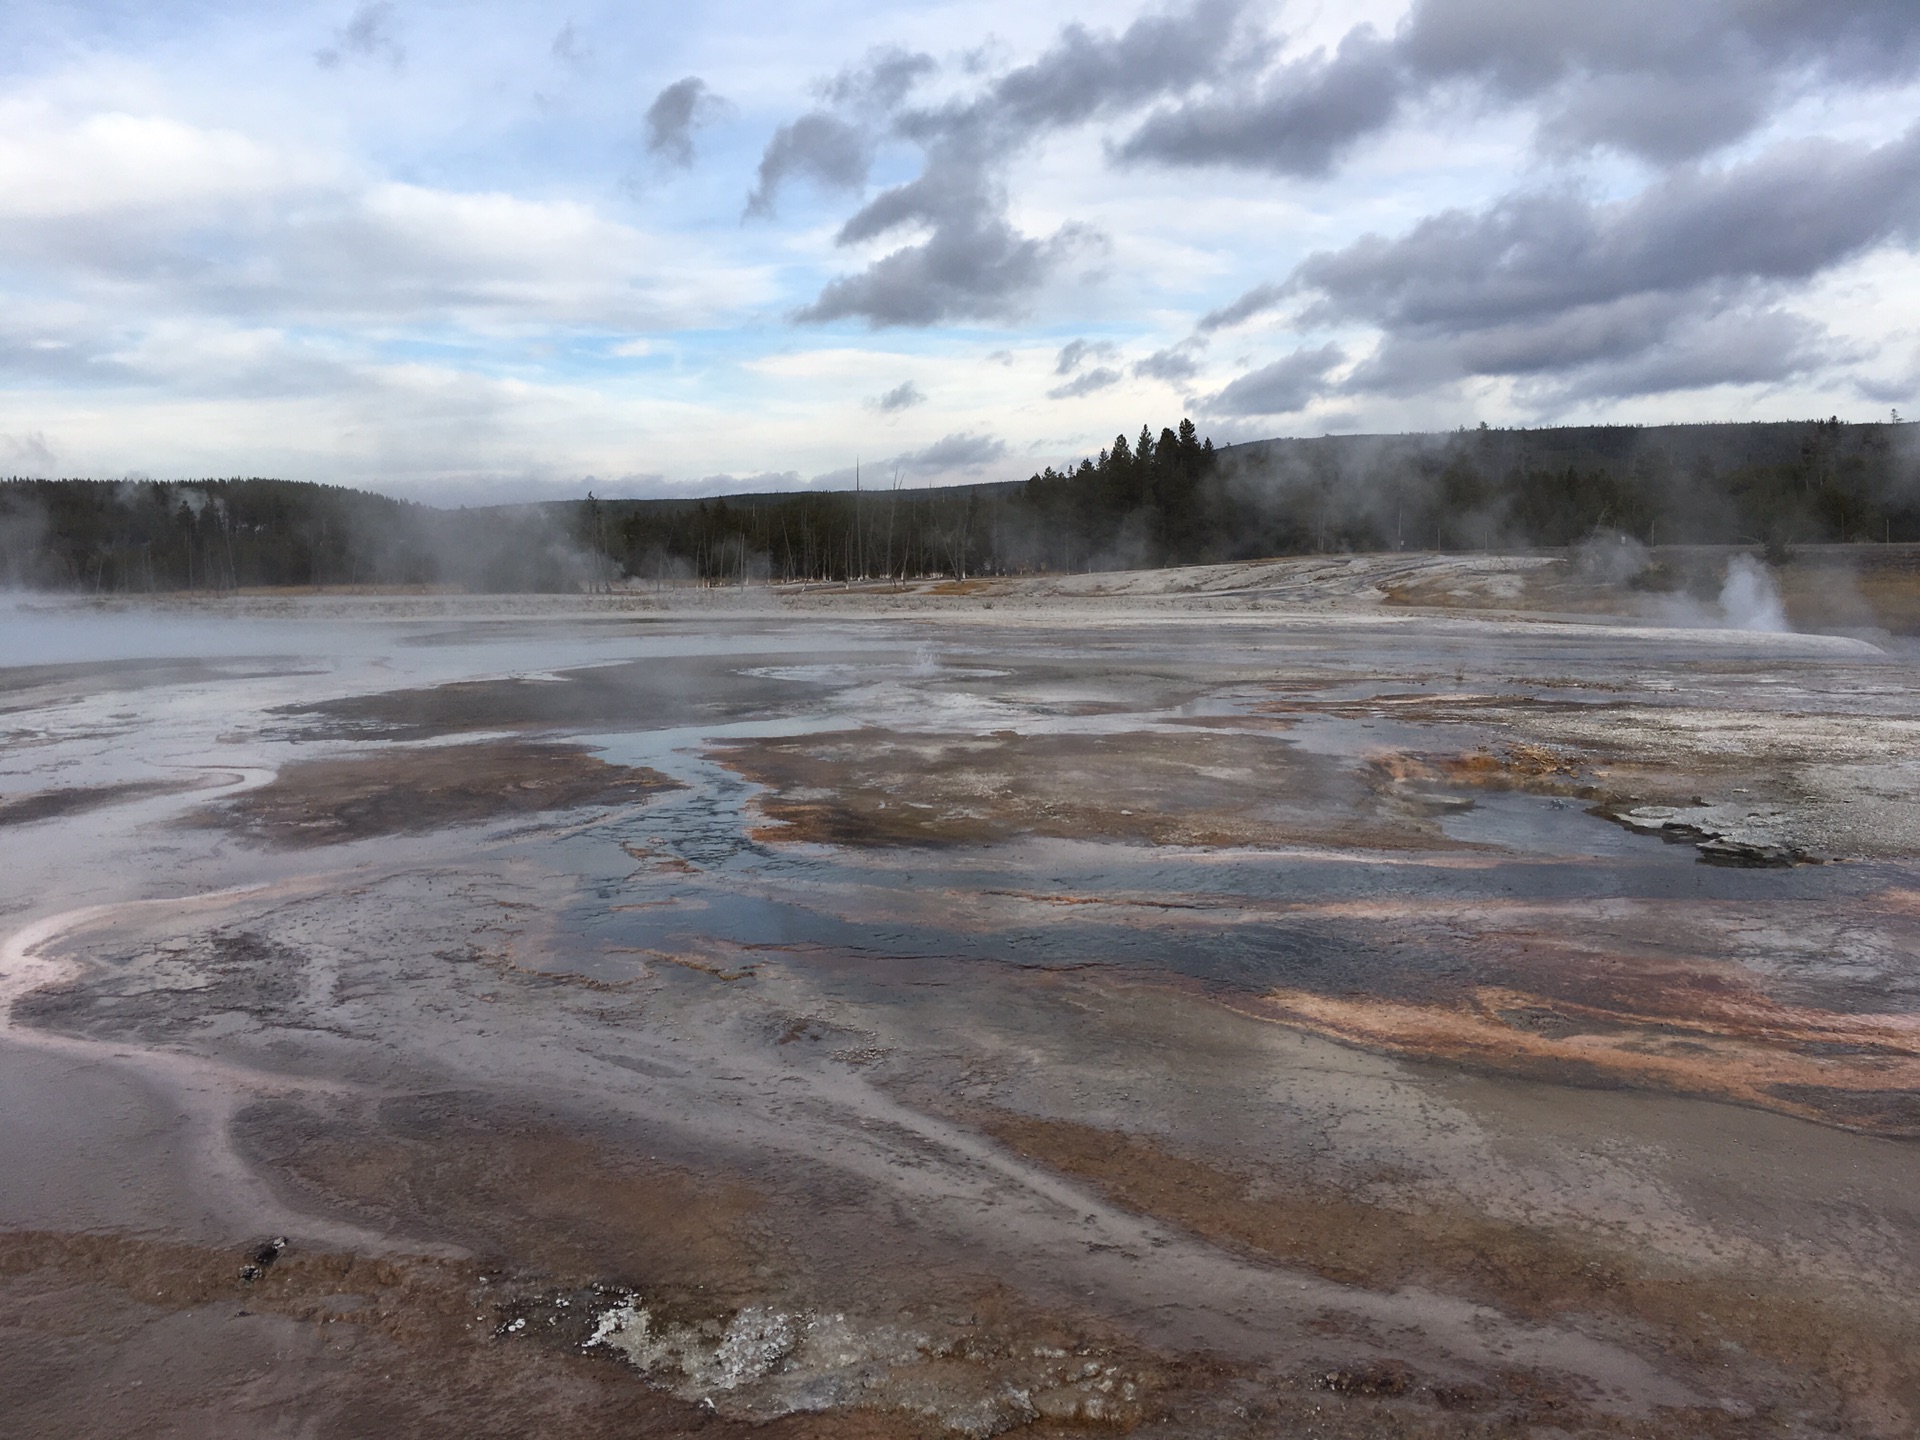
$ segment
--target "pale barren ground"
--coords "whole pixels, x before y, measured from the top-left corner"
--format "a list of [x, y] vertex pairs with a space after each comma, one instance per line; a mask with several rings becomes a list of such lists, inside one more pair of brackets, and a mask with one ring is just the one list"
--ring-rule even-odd
[[0, 1430], [10, 1435], [915, 1435], [1896, 1436], [1920, 1425], [1919, 687], [1884, 566], [1836, 635], [1718, 630], [1709, 601], [1608, 586], [1541, 558], [1388, 556], [1043, 581], [555, 598], [284, 596], [146, 606], [19, 601], [1, 641]]

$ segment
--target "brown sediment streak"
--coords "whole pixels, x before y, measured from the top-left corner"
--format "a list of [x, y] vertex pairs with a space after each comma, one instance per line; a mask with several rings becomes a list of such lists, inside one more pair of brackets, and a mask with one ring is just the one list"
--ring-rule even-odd
[[[1160, 913], [1198, 912], [1209, 926], [1266, 923], [1285, 917], [1375, 922], [1413, 928], [1409, 933], [1443, 932], [1489, 939], [1489, 918], [1504, 918], [1511, 921], [1624, 920], [1641, 918], [1630, 901], [1595, 901], [1545, 902], [1466, 900], [1450, 901], [1425, 897], [1414, 900], [1289, 901], [1252, 899], [1242, 895], [1196, 893], [1162, 896], [1131, 894], [1087, 895], [1059, 892], [985, 890], [982, 895], [1058, 907], [1100, 907]], [[1428, 868], [1481, 869], [1489, 862], [1453, 863], [1443, 857], [1430, 864], [1427, 860], [1335, 854], [1328, 857], [1363, 864], [1407, 864]], [[1517, 930], [1510, 932], [1516, 938], [1548, 945], [1565, 944], [1561, 939]], [[1258, 852], [1262, 858], [1320, 859], [1320, 852]]]
[[[251, 1429], [233, 1416], [276, 1414], [305, 1433], [465, 1437], [561, 1434], [578, 1437], [699, 1434], [722, 1440], [906, 1440], [925, 1431], [919, 1415], [843, 1409], [776, 1419], [722, 1416], [646, 1385], [580, 1347], [582, 1324], [496, 1338], [503, 1323], [526, 1303], [530, 1282], [472, 1262], [413, 1255], [368, 1256], [297, 1245], [250, 1285], [237, 1284], [238, 1253], [147, 1237], [31, 1231], [0, 1234], [0, 1301], [9, 1308], [9, 1352], [23, 1359], [8, 1392], [8, 1434], [56, 1435], [81, 1440], [146, 1433], [219, 1434]], [[573, 1295], [571, 1313], [591, 1323], [591, 1290]]]
[[1524, 786], [1547, 782], [1547, 788], [1558, 789], [1578, 774], [1579, 760], [1544, 746], [1518, 742], [1505, 746], [1500, 754], [1485, 750], [1442, 756], [1391, 751], [1376, 755], [1371, 762], [1380, 773], [1395, 781], [1422, 780], [1485, 786]]
[[1343, 1283], [1384, 1290], [1420, 1283], [1539, 1319], [1572, 1312], [1619, 1316], [1660, 1333], [1668, 1353], [1702, 1353], [1716, 1369], [1728, 1363], [1727, 1343], [1796, 1369], [1796, 1387], [1815, 1376], [1826, 1400], [1851, 1410], [1863, 1433], [1886, 1433], [1875, 1420], [1910, 1418], [1915, 1319], [1833, 1280], [1680, 1266], [1604, 1235], [1490, 1216], [1473, 1204], [1430, 1198], [1412, 1206], [1382, 1203], [1318, 1173], [1292, 1175], [1243, 1170], [1177, 1151], [1161, 1137], [1105, 1129], [1075, 1121], [986, 1109], [970, 1112], [975, 1125], [1016, 1152], [1090, 1184], [1114, 1202], [1232, 1247], [1244, 1247]]
[[0, 799], [0, 826], [9, 826], [62, 817], [125, 802], [164, 796], [195, 788], [195, 781], [162, 781], [156, 780], [103, 785], [59, 787]]
[[1920, 1137], [1920, 1016], [1852, 1015], [1784, 1007], [1754, 997], [1740, 1004], [1724, 1000], [1696, 1018], [1587, 1006], [1519, 989], [1481, 985], [1450, 1004], [1330, 996], [1280, 987], [1257, 996], [1216, 996], [1228, 1008], [1251, 1017], [1293, 1025], [1330, 1038], [1412, 1058], [1453, 1063], [1554, 1081], [1656, 1088], [1735, 1101], [1848, 1128], [1893, 1136]]
[[1296, 845], [1413, 851], [1462, 848], [1415, 814], [1376, 814], [1370, 786], [1340, 762], [1304, 752], [1270, 737], [1227, 731], [1180, 732], [1169, 727], [1096, 734], [939, 734], [871, 729], [825, 735], [727, 742], [711, 748], [714, 758], [765, 789], [754, 802], [766, 822], [753, 835], [768, 842], [812, 842], [865, 847], [979, 845], [1032, 836], [1203, 848]]
[[1882, 892], [1881, 900], [1884, 905], [1891, 910], [1920, 917], [1920, 891], [1896, 888]]
[[289, 764], [269, 784], [245, 791], [209, 813], [213, 821], [280, 848], [311, 847], [391, 834], [424, 833], [450, 825], [594, 804], [631, 803], [680, 786], [652, 770], [611, 765], [579, 746], [513, 740], [449, 746], [405, 747]]
[[647, 1157], [591, 1131], [576, 1130], [505, 1098], [440, 1093], [389, 1096], [372, 1105], [311, 1105], [287, 1099], [259, 1103], [236, 1117], [236, 1142], [253, 1161], [320, 1206], [402, 1235], [435, 1237], [477, 1254], [555, 1274], [642, 1281], [656, 1291], [703, 1291], [715, 1307], [742, 1304], [780, 1268], [747, 1223], [766, 1209], [767, 1197], [738, 1178], [717, 1170], [704, 1175]]
[[[1176, 932], [1273, 921], [1330, 921], [1367, 931], [1383, 942], [1413, 942], [1408, 953], [1382, 942], [1374, 972], [1330, 971], [1319, 989], [1289, 983], [1255, 994], [1209, 986], [1204, 978], [1130, 969], [1125, 982], [1196, 990], [1241, 1013], [1401, 1056], [1576, 1084], [1644, 1087], [1730, 1100], [1874, 1134], [1920, 1137], [1920, 1012], [1827, 1009], [1817, 997], [1847, 989], [1802, 980], [1792, 993], [1816, 998], [1796, 1004], [1768, 993], [1769, 978], [1748, 968], [1736, 953], [1707, 953], [1740, 918], [1764, 925], [1774, 918], [1747, 905], [1625, 901], [1341, 901], [1259, 906], [1224, 898], [1217, 907], [1139, 897], [1006, 893], [1025, 904], [1076, 911], [1108, 909], [1114, 922]], [[1920, 907], [1920, 896], [1902, 889], [1857, 902], [1850, 918], [1907, 921]]]

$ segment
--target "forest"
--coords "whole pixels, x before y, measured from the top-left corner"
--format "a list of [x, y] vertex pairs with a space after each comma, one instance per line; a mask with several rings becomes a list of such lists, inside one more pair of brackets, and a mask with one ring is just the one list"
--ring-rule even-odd
[[1461, 430], [1437, 434], [1277, 439], [1215, 448], [1188, 419], [1155, 435], [1149, 427], [1061, 470], [1048, 466], [1027, 480], [926, 489], [898, 487], [677, 499], [606, 499], [446, 510], [336, 486], [258, 478], [179, 481], [9, 480], [0, 483], [0, 586], [120, 594], [300, 586], [441, 586], [480, 591], [565, 591], [625, 584], [831, 582], [1123, 569], [1294, 554], [1406, 549], [1496, 549], [1570, 546], [1594, 535], [1627, 534], [1647, 544], [1724, 543], [1766, 546], [1920, 540], [1920, 439], [1903, 424], [1849, 424], [1836, 419], [1778, 423]]

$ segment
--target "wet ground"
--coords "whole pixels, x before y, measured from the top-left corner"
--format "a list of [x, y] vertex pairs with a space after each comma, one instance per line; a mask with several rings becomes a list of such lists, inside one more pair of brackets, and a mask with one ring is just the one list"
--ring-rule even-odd
[[1896, 644], [1422, 609], [1408, 595], [1464, 582], [1396, 560], [1297, 603], [1206, 578], [1202, 599], [956, 587], [951, 594], [279, 602], [137, 611], [43, 604], [10, 613], [0, 678], [0, 932], [0, 1429], [26, 1435], [995, 1434], [1897, 1436], [1920, 1425], [1920, 805], [1920, 676]]

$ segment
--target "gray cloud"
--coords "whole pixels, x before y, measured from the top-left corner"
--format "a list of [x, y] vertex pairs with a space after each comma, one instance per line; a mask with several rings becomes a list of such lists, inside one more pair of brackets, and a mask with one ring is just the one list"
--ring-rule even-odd
[[[815, 322], [858, 317], [872, 326], [931, 324], [944, 319], [998, 319], [1012, 316], [1091, 232], [1070, 225], [1047, 239], [1020, 234], [1008, 221], [1001, 172], [1012, 157], [1042, 134], [1188, 90], [1203, 80], [1235, 72], [1265, 54], [1263, 38], [1241, 23], [1247, 0], [1202, 0], [1182, 11], [1144, 16], [1117, 35], [1100, 35], [1070, 25], [1041, 57], [991, 81], [972, 97], [893, 114], [891, 133], [920, 146], [925, 158], [919, 177], [877, 194], [840, 228], [840, 245], [864, 244], [910, 224], [930, 229], [928, 239], [884, 255], [859, 273], [834, 280], [795, 318]], [[872, 140], [848, 127], [862, 141], [858, 178], [865, 178]], [[771, 193], [766, 162], [759, 194]]]
[[1916, 396], [1920, 396], [1920, 348], [1915, 348], [1906, 358], [1904, 373], [1889, 375], [1855, 377], [1854, 386], [1858, 393], [1868, 399], [1897, 406], [1911, 404]]
[[370, 0], [355, 11], [346, 25], [336, 32], [333, 44], [315, 53], [315, 60], [322, 68], [333, 69], [350, 59], [369, 60], [384, 58], [397, 70], [405, 63], [405, 52], [392, 33], [391, 24], [393, 5]]
[[1110, 357], [1116, 353], [1115, 347], [1109, 342], [1091, 342], [1083, 338], [1073, 340], [1061, 348], [1056, 357], [1055, 374], [1063, 376], [1071, 374], [1089, 359]]
[[882, 127], [917, 82], [938, 67], [930, 56], [893, 47], [873, 49], [861, 65], [845, 69], [817, 90], [830, 108], [816, 109], [777, 129], [764, 151], [745, 211], [750, 217], [771, 215], [780, 189], [792, 178], [806, 178], [828, 190], [858, 190], [868, 177]]
[[908, 380], [870, 401], [871, 407], [884, 413], [898, 412], [925, 402], [926, 396], [913, 381]]
[[1253, 417], [1288, 414], [1302, 410], [1324, 389], [1325, 376], [1346, 358], [1338, 345], [1329, 344], [1316, 348], [1303, 347], [1280, 359], [1240, 377], [1206, 400], [1203, 409], [1212, 415]]
[[1105, 367], [1099, 367], [1080, 374], [1073, 379], [1048, 391], [1048, 397], [1055, 399], [1078, 398], [1107, 388], [1119, 382], [1122, 377], [1119, 371]]
[[779, 191], [790, 178], [804, 177], [827, 189], [856, 189], [865, 182], [872, 160], [874, 141], [859, 128], [825, 111], [815, 111], [779, 128], [767, 146], [760, 163], [757, 183], [749, 196], [746, 207], [748, 215], [770, 215]]
[[1196, 327], [1199, 331], [1208, 333], [1240, 324], [1256, 315], [1275, 308], [1288, 294], [1286, 286], [1268, 283], [1257, 286], [1244, 293], [1234, 301], [1203, 316]]
[[1822, 329], [1804, 318], [1775, 309], [1759, 308], [1688, 316], [1664, 333], [1660, 343], [1554, 375], [1548, 383], [1521, 386], [1523, 398], [1548, 404], [1588, 398], [1619, 399], [1722, 385], [1781, 383], [1830, 359]]
[[835, 238], [843, 245], [865, 242], [910, 224], [923, 223], [936, 227], [978, 225], [984, 217], [998, 215], [1005, 202], [985, 165], [976, 157], [960, 152], [943, 152], [934, 156], [917, 179], [881, 192], [846, 221]]
[[886, 463], [910, 472], [935, 473], [957, 470], [974, 470], [1000, 459], [1008, 453], [1006, 443], [996, 437], [966, 432], [957, 432], [946, 436], [921, 450], [902, 453]]
[[1271, 47], [1259, 31], [1242, 27], [1245, 0], [1201, 0], [1183, 11], [1143, 16], [1117, 36], [1097, 36], [1077, 24], [1067, 27], [1053, 47], [1034, 62], [1005, 74], [972, 103], [924, 116], [921, 123], [934, 129], [990, 127], [1019, 136], [1081, 123], [1105, 113], [1134, 107], [1225, 74], [1236, 74], [1266, 57]]
[[1673, 163], [1695, 158], [1742, 139], [1764, 119], [1771, 98], [1763, 78], [1738, 72], [1682, 77], [1638, 72], [1567, 86], [1558, 103], [1542, 117], [1538, 134], [1543, 149], [1565, 153], [1609, 145], [1655, 163]]
[[1180, 385], [1198, 375], [1199, 365], [1192, 354], [1193, 342], [1184, 343], [1160, 350], [1135, 363], [1132, 368], [1134, 374], [1160, 380], [1172, 385]]
[[1521, 382], [1516, 392], [1523, 400], [1553, 402], [1577, 398], [1619, 398], [1720, 384], [1773, 383], [1801, 373], [1825, 357], [1822, 331], [1814, 323], [1763, 304], [1748, 303], [1720, 292], [1706, 295], [1644, 295], [1450, 334], [1415, 331], [1386, 334], [1375, 354], [1355, 369], [1342, 388], [1353, 393], [1409, 395], [1475, 376], [1505, 376]]
[[1541, 5], [1537, 0], [1419, 0], [1389, 41], [1359, 26], [1331, 53], [1293, 62], [1252, 85], [1226, 85], [1150, 117], [1116, 152], [1119, 159], [1185, 165], [1228, 165], [1293, 175], [1324, 175], [1346, 149], [1384, 130], [1409, 104], [1464, 89], [1469, 100], [1536, 107], [1540, 145], [1559, 152], [1606, 146], [1661, 164], [1697, 158], [1746, 137], [1785, 101], [1825, 84], [1905, 81], [1920, 62], [1920, 15], [1907, 0], [1646, 0], [1579, 7]]
[[872, 326], [923, 326], [949, 319], [1002, 319], [1016, 313], [1020, 299], [1035, 288], [1079, 237], [1069, 230], [1045, 242], [1021, 235], [1003, 220], [941, 226], [927, 242], [898, 250], [871, 264], [865, 271], [830, 282], [813, 304], [796, 312], [797, 321], [819, 323], [845, 318], [863, 318]]
[[646, 148], [654, 157], [682, 167], [690, 165], [693, 158], [693, 131], [711, 120], [725, 103], [709, 89], [702, 78], [690, 75], [663, 88], [648, 108], [645, 116]]
[[1351, 378], [1350, 388], [1402, 394], [1468, 375], [1539, 376], [1567, 372], [1557, 383], [1611, 395], [1648, 393], [1662, 375], [1675, 387], [1777, 380], [1807, 368], [1820, 354], [1818, 328], [1776, 310], [1773, 295], [1882, 243], [1920, 241], [1920, 129], [1876, 149], [1814, 141], [1787, 144], [1719, 172], [1685, 167], [1626, 201], [1597, 205], [1567, 191], [1515, 195], [1482, 212], [1449, 211], [1429, 218], [1398, 239], [1371, 238], [1305, 259], [1286, 284], [1314, 296], [1299, 318], [1305, 325], [1367, 323], [1383, 332], [1381, 347]]
[[812, 476], [810, 483], [813, 488], [850, 490], [863, 483], [870, 490], [882, 489], [905, 476], [932, 478], [944, 475], [975, 472], [1007, 456], [1008, 446], [996, 437], [970, 432], [955, 432], [926, 447], [867, 462], [864, 466], [845, 467]]
[[822, 97], [832, 105], [881, 114], [889, 114], [899, 106], [917, 81], [939, 68], [931, 56], [894, 47], [880, 47], [870, 52], [863, 64], [843, 70], [819, 89]]
[[1318, 57], [1289, 65], [1253, 94], [1180, 107], [1151, 117], [1115, 151], [1121, 161], [1149, 160], [1177, 164], [1228, 164], [1299, 176], [1323, 176], [1351, 145], [1385, 126], [1399, 110], [1404, 86], [1400, 65], [1393, 49], [1368, 27], [1350, 33], [1331, 58]]
[[1678, 6], [1651, 0], [1563, 9], [1510, 0], [1421, 0], [1396, 40], [1411, 70], [1428, 81], [1477, 80], [1497, 97], [1541, 101], [1543, 137], [1571, 146], [1610, 145], [1661, 163], [1697, 157], [1748, 134], [1786, 95], [1811, 84], [1907, 79], [1920, 52], [1920, 15], [1901, 0], [1697, 0]]

